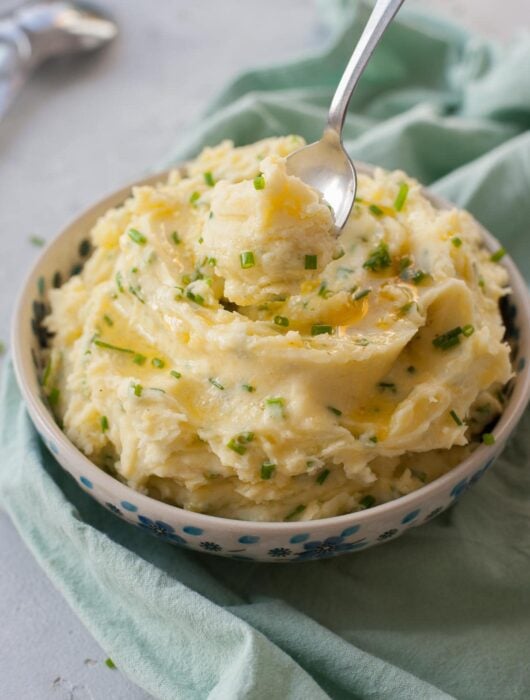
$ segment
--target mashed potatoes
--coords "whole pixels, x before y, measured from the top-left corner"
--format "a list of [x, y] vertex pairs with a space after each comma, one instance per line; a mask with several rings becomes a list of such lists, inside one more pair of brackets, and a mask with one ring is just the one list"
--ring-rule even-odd
[[474, 439], [502, 409], [498, 390], [512, 375], [497, 301], [506, 291], [506, 273], [482, 247], [477, 223], [464, 211], [435, 211], [416, 183], [400, 172], [360, 176], [356, 203], [347, 224], [337, 238], [329, 208], [316, 191], [286, 173], [285, 156], [302, 145], [300, 138], [286, 137], [235, 149], [228, 142], [207, 150], [163, 185], [135, 187], [132, 198], [100, 219], [91, 234], [95, 251], [81, 272], [52, 293], [48, 328], [55, 334], [46, 385], [67, 435], [90, 459], [137, 490], [193, 510], [226, 517], [260, 520], [317, 519], [365, 508], [406, 494], [450, 469], [471, 449]]

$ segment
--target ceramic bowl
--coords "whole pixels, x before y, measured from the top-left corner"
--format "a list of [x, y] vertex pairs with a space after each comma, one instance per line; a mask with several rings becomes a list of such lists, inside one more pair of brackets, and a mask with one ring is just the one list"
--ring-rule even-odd
[[[501, 262], [508, 270], [512, 292], [502, 303], [513, 355], [514, 377], [507, 389], [508, 398], [505, 410], [494, 429], [495, 444], [480, 445], [473, 454], [448, 473], [413, 493], [364, 511], [315, 521], [283, 522], [252, 522], [221, 518], [187, 511], [138, 493], [100, 469], [75, 447], [57, 425], [40, 390], [39, 377], [43, 366], [42, 349], [50, 341], [41, 321], [48, 312], [47, 291], [78, 271], [91, 252], [88, 234], [96, 219], [107, 210], [123, 202], [130, 195], [130, 186], [104, 199], [77, 218], [45, 248], [29, 275], [21, 294], [14, 318], [12, 344], [16, 375], [31, 418], [42, 439], [57, 460], [85, 491], [120, 518], [155, 535], [165, 541], [197, 550], [233, 558], [272, 562], [305, 561], [356, 551], [394, 539], [410, 528], [426, 523], [449, 507], [491, 467], [520, 418], [530, 395], [530, 304], [526, 285], [511, 259], [506, 255]], [[492, 251], [500, 247], [498, 242], [484, 230], [485, 245]], [[451, 207], [448, 203], [426, 191], [427, 195], [437, 208]], [[166, 172], [134, 184], [151, 184], [166, 179]], [[371, 172], [372, 167], [359, 164], [359, 171]]]

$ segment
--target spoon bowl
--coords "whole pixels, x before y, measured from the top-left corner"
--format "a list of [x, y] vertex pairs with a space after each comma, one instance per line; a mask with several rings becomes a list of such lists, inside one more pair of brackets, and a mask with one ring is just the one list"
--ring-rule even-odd
[[335, 220], [335, 225], [339, 230], [344, 226], [351, 211], [355, 197], [357, 182], [357, 178], [354, 165], [336, 134], [331, 130], [326, 130], [322, 139], [306, 146], [291, 154], [286, 161], [289, 174], [296, 176], [319, 191], [328, 205], [332, 208]]

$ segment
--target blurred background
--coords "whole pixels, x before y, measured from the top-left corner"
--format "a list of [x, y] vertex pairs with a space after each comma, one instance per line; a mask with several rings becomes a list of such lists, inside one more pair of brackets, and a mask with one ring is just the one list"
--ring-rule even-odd
[[[10, 318], [17, 290], [43, 242], [51, 239], [72, 217], [104, 195], [139, 177], [156, 163], [162, 163], [181, 132], [199, 118], [207, 103], [241, 70], [296, 58], [325, 45], [328, 35], [319, 22], [315, 4], [309, 0], [162, 0], [132, 3], [128, 0], [107, 0], [100, 5], [115, 18], [119, 28], [119, 37], [101, 53], [50, 63], [35, 73], [0, 124], [0, 299], [0, 339], [7, 350]], [[23, 546], [7, 517], [0, 512], [0, 615], [3, 641], [0, 657], [0, 696], [7, 699], [133, 700], [149, 697], [103, 663], [106, 655], [91, 638]], [[410, 0], [405, 4], [436, 12], [486, 36], [504, 42], [530, 23], [528, 0], [505, 0], [501, 3], [473, 0]], [[16, 5], [12, 0], [0, 0], [0, 15]]]

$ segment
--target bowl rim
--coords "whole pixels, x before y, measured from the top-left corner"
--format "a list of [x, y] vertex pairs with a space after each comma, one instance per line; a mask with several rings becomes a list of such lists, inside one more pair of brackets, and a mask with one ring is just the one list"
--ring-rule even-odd
[[[517, 302], [518, 316], [521, 321], [521, 344], [526, 350], [524, 367], [515, 374], [514, 389], [493, 431], [496, 449], [481, 443], [473, 453], [449, 471], [431, 482], [408, 494], [368, 509], [325, 518], [291, 521], [259, 521], [228, 518], [193, 511], [161, 501], [137, 491], [102, 470], [78, 449], [59, 427], [40, 395], [40, 389], [31, 355], [30, 343], [23, 342], [30, 331], [21, 327], [26, 306], [33, 296], [41, 265], [50, 255], [61, 249], [69, 234], [81, 225], [81, 220], [91, 220], [90, 229], [101, 214], [124, 201], [135, 186], [153, 185], [166, 180], [169, 174], [183, 166], [178, 165], [133, 182], [100, 199], [77, 215], [44, 247], [26, 275], [18, 295], [11, 324], [11, 344], [14, 370], [18, 385], [31, 417], [41, 432], [51, 434], [68, 460], [83, 466], [83, 470], [92, 483], [98, 485], [108, 492], [115, 493], [120, 502], [130, 500], [137, 504], [139, 513], [143, 504], [148, 510], [157, 509], [160, 520], [177, 516], [185, 519], [191, 525], [217, 527], [227, 530], [251, 529], [262, 534], [277, 534], [279, 529], [288, 533], [302, 528], [309, 532], [326, 527], [363, 524], [418, 505], [468, 473], [472, 465], [485, 463], [498, 455], [521, 416], [530, 398], [530, 363], [527, 356], [530, 351], [530, 295], [525, 281], [511, 257], [507, 253], [501, 261], [507, 269], [511, 294]], [[437, 209], [453, 209], [457, 206], [422, 186], [423, 193]], [[477, 221], [486, 248], [492, 252], [500, 248], [501, 244]], [[355, 160], [357, 173], [373, 174], [378, 167]]]

